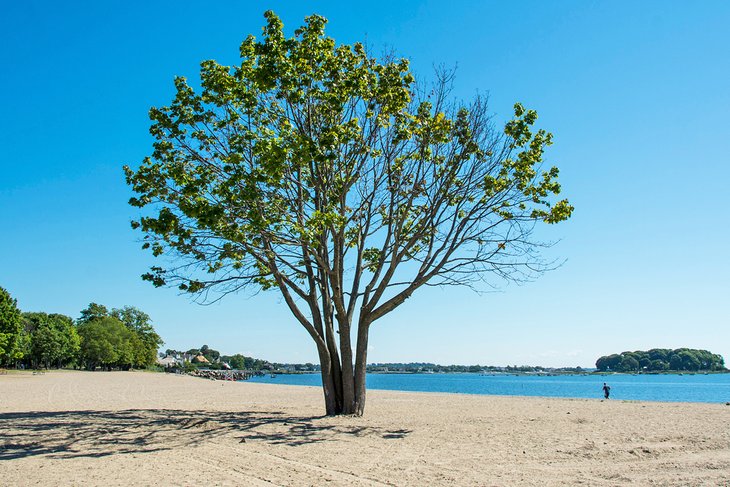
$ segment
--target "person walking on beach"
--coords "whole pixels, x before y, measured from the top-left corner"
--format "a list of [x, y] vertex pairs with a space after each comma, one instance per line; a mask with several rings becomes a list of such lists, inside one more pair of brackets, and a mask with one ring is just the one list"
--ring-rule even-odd
[[603, 387], [603, 389], [602, 387], [604, 393], [605, 399], [609, 399], [610, 393], [610, 386], [608, 386], [604, 381]]

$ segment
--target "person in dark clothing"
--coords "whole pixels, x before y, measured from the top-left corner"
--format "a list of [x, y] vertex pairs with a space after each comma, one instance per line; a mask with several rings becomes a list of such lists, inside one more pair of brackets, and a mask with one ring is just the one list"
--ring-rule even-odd
[[609, 386], [605, 383], [604, 383], [602, 388], [604, 393], [605, 399], [609, 399], [610, 393], [610, 386]]

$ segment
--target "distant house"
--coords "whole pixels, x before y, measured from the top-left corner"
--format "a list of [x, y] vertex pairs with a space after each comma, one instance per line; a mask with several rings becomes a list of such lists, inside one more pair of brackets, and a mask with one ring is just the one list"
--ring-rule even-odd
[[167, 355], [166, 357], [157, 359], [157, 364], [164, 367], [172, 367], [179, 364], [179, 362], [175, 357]]
[[196, 363], [209, 364], [210, 362], [206, 359], [204, 355], [200, 354], [196, 355], [191, 361], [192, 363]]

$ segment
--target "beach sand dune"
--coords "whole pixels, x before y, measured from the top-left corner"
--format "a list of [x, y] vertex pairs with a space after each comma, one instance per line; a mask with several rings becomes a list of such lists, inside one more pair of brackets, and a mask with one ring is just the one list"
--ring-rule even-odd
[[15, 373], [0, 376], [0, 485], [104, 485], [357, 486], [418, 486], [441, 485], [493, 486], [532, 485], [730, 485], [730, 405], [662, 403], [459, 395], [370, 391], [365, 417], [323, 418], [323, 402], [319, 388], [212, 381], [183, 376], [135, 372], [53, 372], [42, 375]]

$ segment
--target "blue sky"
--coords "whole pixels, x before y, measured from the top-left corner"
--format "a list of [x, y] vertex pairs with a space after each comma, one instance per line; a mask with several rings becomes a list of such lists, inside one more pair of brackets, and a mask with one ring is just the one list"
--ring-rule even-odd
[[455, 95], [464, 99], [488, 91], [496, 118], [504, 122], [516, 100], [538, 111], [541, 125], [556, 135], [547, 159], [560, 167], [564, 193], [577, 209], [569, 222], [547, 229], [540, 237], [561, 240], [548, 255], [567, 259], [562, 267], [531, 283], [480, 295], [464, 289], [427, 289], [375, 325], [371, 333], [369, 362], [426, 361], [449, 363], [572, 365], [591, 366], [600, 355], [627, 350], [683, 346], [709, 349], [730, 359], [730, 223], [728, 179], [730, 164], [730, 2], [453, 1], [368, 2], [47, 2], [29, 1], [4, 3], [0, 17], [0, 170], [0, 285], [9, 290], [24, 311], [60, 312], [75, 317], [91, 301], [114, 307], [133, 305], [149, 313], [169, 348], [187, 349], [204, 343], [225, 353], [239, 352], [275, 361], [317, 361], [314, 346], [275, 293], [264, 293], [252, 298], [231, 295], [216, 305], [200, 306], [171, 290], [156, 289], [138, 278], [152, 262], [128, 224], [138, 213], [126, 203], [131, 194], [124, 181], [121, 165], [137, 165], [151, 150], [147, 109], [170, 102], [175, 74], [197, 79], [199, 61], [212, 58], [227, 64], [236, 63], [239, 44], [249, 32], [259, 36], [266, 8], [278, 12], [290, 33], [312, 12], [329, 18], [328, 33], [342, 44], [365, 40], [376, 48], [394, 48], [422, 78], [430, 76], [434, 65], [458, 66]]

